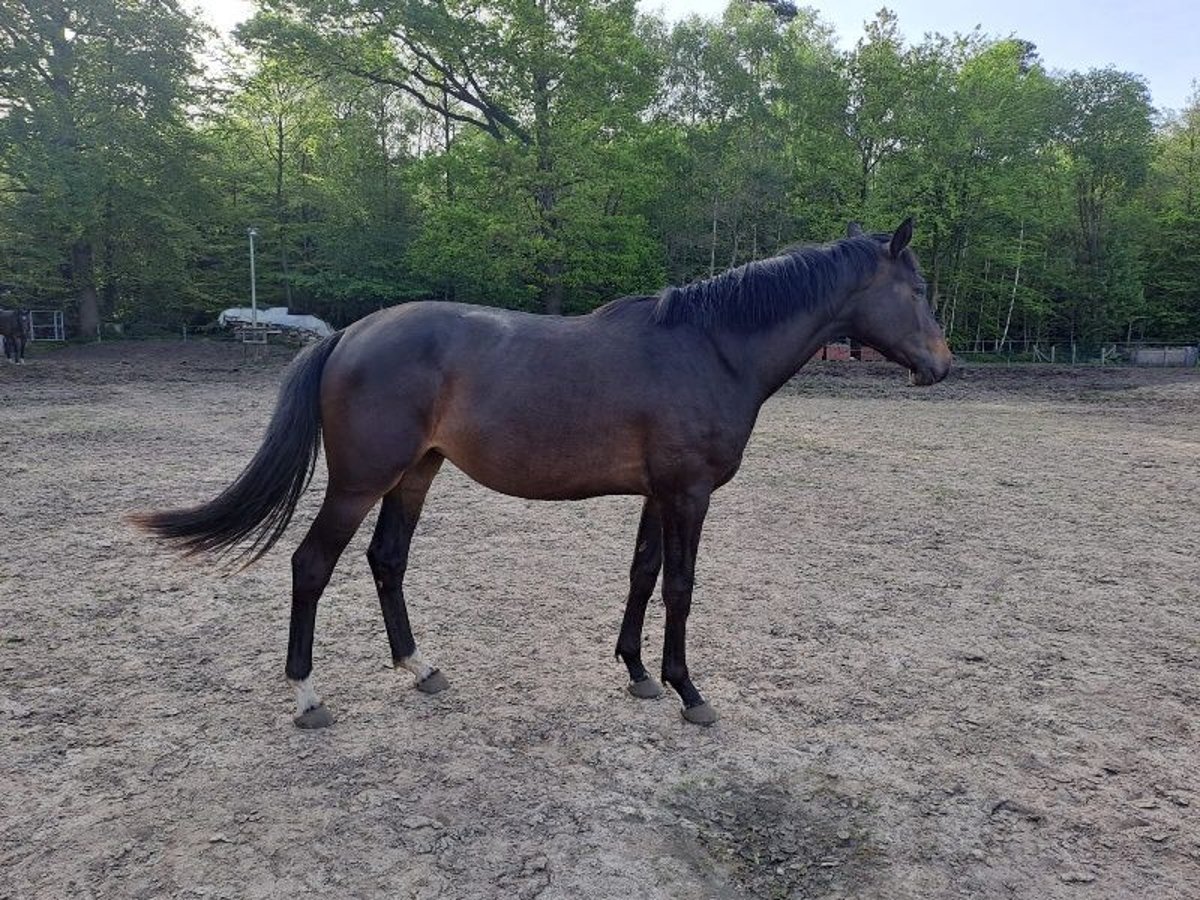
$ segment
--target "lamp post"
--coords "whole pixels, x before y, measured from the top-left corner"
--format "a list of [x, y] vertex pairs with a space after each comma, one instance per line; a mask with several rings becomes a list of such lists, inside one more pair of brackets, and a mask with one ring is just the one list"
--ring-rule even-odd
[[249, 227], [248, 232], [250, 251], [251, 302], [252, 304], [252, 327], [256, 332], [258, 323], [257, 318], [256, 286], [254, 252], [254, 240], [258, 231], [253, 227]]

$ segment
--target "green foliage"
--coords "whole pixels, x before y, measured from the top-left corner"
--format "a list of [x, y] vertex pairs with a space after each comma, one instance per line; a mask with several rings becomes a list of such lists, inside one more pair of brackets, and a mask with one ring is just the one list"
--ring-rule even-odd
[[1052, 75], [1026, 40], [935, 34], [909, 46], [893, 13], [883, 9], [846, 52], [814, 11], [784, 3], [731, 0], [719, 22], [694, 17], [669, 25], [622, 0], [263, 0], [219, 74], [198, 69], [202, 29], [174, 5], [135, 0], [22, 1], [0, 6], [0, 279], [30, 304], [68, 307], [85, 335], [102, 319], [162, 323], [201, 322], [249, 297], [247, 228], [256, 227], [259, 299], [347, 323], [375, 309], [415, 299], [454, 299], [538, 311], [581, 313], [621, 294], [649, 292], [770, 254], [795, 241], [836, 239], [851, 218], [881, 230], [914, 213], [930, 293], [955, 347], [975, 350], [1006, 340], [1102, 342], [1133, 336], [1195, 340], [1200, 329], [1200, 254], [1191, 238], [1200, 223], [1200, 103], [1156, 125], [1143, 80], [1112, 69]]
[[0, 6], [0, 174], [5, 192], [0, 201], [0, 279], [11, 283], [21, 303], [65, 304], [76, 309], [83, 332], [93, 332], [102, 314], [121, 315], [134, 298], [156, 297], [154, 313], [175, 317], [194, 300], [186, 270], [199, 246], [199, 235], [188, 211], [194, 201], [209, 202], [194, 193], [196, 170], [191, 164], [196, 139], [185, 118], [200, 36], [194, 23], [172, 5], [133, 0], [46, 0], [38, 3], [8, 3]]
[[1143, 317], [1133, 323], [1137, 331], [1152, 334], [1194, 335], [1200, 331], [1200, 245], [1195, 238], [1200, 232], [1200, 90], [1196, 90], [1186, 110], [1169, 119], [1156, 137], [1155, 152], [1145, 188], [1135, 207], [1149, 217], [1140, 233], [1140, 256], [1145, 268]]

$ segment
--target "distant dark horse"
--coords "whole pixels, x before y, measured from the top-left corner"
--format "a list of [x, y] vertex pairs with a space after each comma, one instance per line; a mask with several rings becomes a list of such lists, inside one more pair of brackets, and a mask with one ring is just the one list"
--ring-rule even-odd
[[26, 344], [31, 336], [29, 313], [19, 308], [15, 310], [0, 309], [0, 336], [3, 340], [5, 356], [15, 363], [23, 363]]
[[849, 335], [910, 369], [913, 383], [929, 386], [947, 375], [952, 358], [928, 304], [915, 256], [906, 248], [912, 236], [911, 218], [893, 234], [867, 236], [852, 224], [849, 238], [827, 246], [796, 249], [656, 296], [622, 298], [582, 317], [559, 318], [444, 302], [414, 303], [377, 312], [304, 351], [288, 369], [263, 443], [243, 473], [213, 501], [190, 509], [136, 513], [134, 523], [194, 553], [239, 550], [239, 558], [255, 561], [280, 538], [315, 466], [323, 432], [329, 480], [321, 510], [292, 558], [293, 595], [286, 675], [297, 690], [297, 725], [317, 728], [333, 721], [311, 685], [312, 651], [317, 603], [340, 555], [368, 512], [383, 498], [368, 554], [395, 665], [410, 670], [422, 692], [440, 692], [449, 682], [418, 655], [401, 589], [411, 541], [428, 489], [445, 458], [486, 487], [522, 498], [562, 501], [622, 493], [646, 497], [637, 536], [627, 604], [615, 653], [627, 665], [631, 694], [651, 698], [661, 692], [641, 659], [643, 619], [661, 567], [666, 617], [661, 677], [679, 693], [687, 721], [707, 724], [717, 717], [689, 678], [684, 645], [697, 550], [711, 493], [735, 475], [761, 405], [829, 339]]

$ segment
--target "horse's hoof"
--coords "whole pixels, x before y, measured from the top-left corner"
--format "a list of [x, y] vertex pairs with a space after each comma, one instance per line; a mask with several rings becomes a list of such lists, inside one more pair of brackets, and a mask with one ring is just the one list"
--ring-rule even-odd
[[294, 717], [293, 721], [295, 726], [302, 729], [319, 729], [328, 727], [336, 722], [335, 717], [323, 703]]
[[438, 669], [434, 669], [431, 673], [415, 685], [418, 690], [427, 694], [436, 694], [449, 688], [450, 684], [447, 678]]
[[642, 679], [638, 681], [631, 681], [627, 687], [628, 692], [633, 696], [640, 699], [655, 699], [662, 695], [662, 688], [651, 676], [647, 675]]
[[710, 725], [716, 722], [718, 717], [715, 711], [706, 701], [694, 706], [681, 709], [682, 716], [690, 723], [702, 725]]

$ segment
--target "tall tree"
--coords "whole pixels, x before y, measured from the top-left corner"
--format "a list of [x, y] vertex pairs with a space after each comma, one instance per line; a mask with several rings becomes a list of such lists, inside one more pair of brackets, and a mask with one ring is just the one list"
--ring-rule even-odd
[[1168, 120], [1158, 136], [1150, 180], [1143, 198], [1153, 218], [1153, 225], [1145, 231], [1143, 250], [1148, 269], [1146, 277], [1147, 297], [1146, 320], [1136, 324], [1143, 333], [1148, 327], [1156, 335], [1191, 341], [1200, 330], [1200, 246], [1195, 237], [1200, 233], [1200, 91], [1194, 90], [1185, 109]]
[[874, 181], [881, 166], [902, 150], [911, 134], [911, 109], [919, 92], [908, 82], [912, 69], [905, 66], [903, 46], [896, 14], [884, 7], [867, 26], [865, 35], [859, 40], [848, 61], [851, 115], [848, 121], [848, 132], [858, 160], [857, 207], [866, 209]]
[[659, 121], [674, 133], [669, 159], [677, 171], [654, 218], [667, 246], [670, 271], [677, 279], [705, 276], [728, 266], [775, 252], [785, 243], [832, 237], [842, 228], [853, 163], [844, 136], [847, 94], [831, 32], [807, 9], [783, 18], [763, 6], [740, 0], [729, 5], [720, 24], [693, 17], [676, 24], [665, 43], [668, 64], [658, 105]]
[[[356, 3], [306, 1], [281, 5], [245, 33], [326, 71], [337, 70], [398, 89], [445, 122], [469, 126], [515, 149], [506, 151], [513, 180], [521, 181], [531, 203], [534, 276], [543, 309], [560, 313], [564, 306], [564, 261], [570, 251], [563, 202], [616, 137], [635, 127], [653, 89], [653, 61], [638, 33], [633, 0], [494, 0], [486, 4], [454, 2]], [[593, 205], [576, 211], [595, 216], [604, 214]]]
[[[103, 313], [119, 303], [122, 292], [143, 296], [167, 275], [182, 280], [193, 235], [178, 201], [188, 175], [185, 164], [190, 137], [184, 113], [194, 69], [192, 53], [199, 41], [196, 24], [172, 2], [138, 0], [18, 1], [0, 5], [0, 101], [6, 114], [0, 117], [0, 166], [17, 201], [0, 207], [12, 245], [21, 247], [9, 277], [37, 296], [72, 294], [81, 334], [94, 335]], [[149, 275], [127, 262], [155, 247], [161, 266]]]
[[1073, 180], [1076, 215], [1075, 243], [1080, 276], [1071, 288], [1068, 311], [1072, 336], [1093, 342], [1128, 321], [1142, 295], [1137, 263], [1133, 256], [1136, 246], [1126, 226], [1130, 224], [1126, 204], [1147, 177], [1152, 150], [1153, 114], [1148, 88], [1141, 77], [1111, 68], [1071, 74], [1064, 80], [1061, 143], [1066, 151]]

